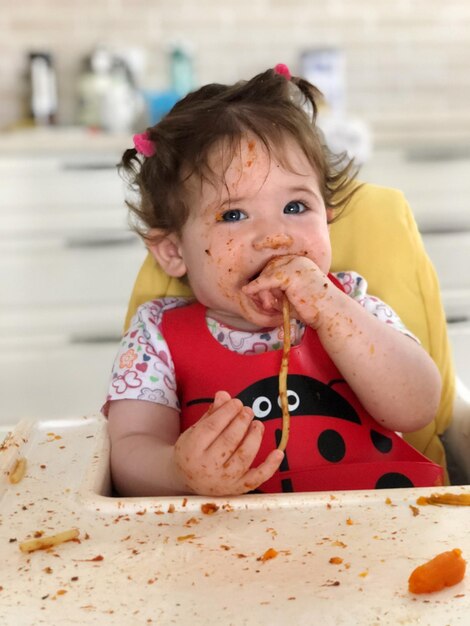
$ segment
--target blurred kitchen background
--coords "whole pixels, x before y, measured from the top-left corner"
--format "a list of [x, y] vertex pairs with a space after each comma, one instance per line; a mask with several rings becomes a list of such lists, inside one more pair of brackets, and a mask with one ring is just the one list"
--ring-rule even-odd
[[459, 374], [470, 387], [470, 3], [466, 0], [239, 0], [81, 0], [2, 0], [0, 19], [0, 331], [0, 423], [7, 427], [22, 418], [51, 418], [75, 416], [99, 410], [122, 327], [128, 296], [146, 250], [127, 226], [124, 189], [114, 167], [124, 149], [132, 145], [131, 136], [155, 121], [189, 90], [207, 82], [233, 82], [281, 62], [318, 84], [328, 101], [320, 116], [326, 138], [333, 148], [347, 151], [362, 164], [361, 179], [402, 189], [411, 203], [427, 248], [438, 270]]

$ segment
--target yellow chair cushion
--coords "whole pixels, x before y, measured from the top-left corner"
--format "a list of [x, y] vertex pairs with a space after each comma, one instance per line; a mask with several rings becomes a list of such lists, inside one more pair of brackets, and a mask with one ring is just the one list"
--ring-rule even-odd
[[455, 389], [455, 376], [437, 275], [425, 249], [411, 210], [402, 193], [395, 190], [366, 184], [356, 193], [341, 218], [330, 227], [333, 252], [332, 271], [353, 269], [366, 278], [369, 286], [368, 291], [387, 303], [395, 310], [409, 330], [417, 336], [440, 370], [443, 386], [440, 405], [435, 419], [423, 429], [405, 435], [405, 439], [425, 455], [445, 467], [445, 453], [439, 437], [451, 422]]
[[[453, 408], [455, 377], [437, 276], [425, 250], [412, 213], [402, 193], [398, 191], [365, 183], [356, 193], [339, 219], [331, 225], [330, 231], [333, 251], [332, 271], [354, 270], [366, 278], [369, 286], [368, 292], [380, 298], [394, 309], [406, 325], [420, 340], [439, 368], [443, 383], [443, 389], [439, 410], [433, 422], [419, 431], [404, 436], [416, 448], [431, 459], [445, 467], [445, 453], [439, 437], [450, 423]], [[149, 253], [140, 270], [130, 300], [126, 320], [126, 329], [137, 307], [145, 301], [166, 295], [179, 296], [191, 296], [191, 290], [178, 279], [167, 277]]]

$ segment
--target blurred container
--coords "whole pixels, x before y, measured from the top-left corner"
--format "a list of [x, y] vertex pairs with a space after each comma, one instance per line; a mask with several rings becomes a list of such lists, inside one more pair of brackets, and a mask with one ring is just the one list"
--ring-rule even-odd
[[302, 53], [300, 59], [300, 74], [322, 92], [324, 99], [320, 104], [317, 120], [317, 125], [321, 128], [326, 142], [330, 149], [337, 154], [344, 154], [346, 160], [354, 159], [357, 165], [361, 165], [369, 160], [372, 152], [372, 135], [369, 127], [364, 120], [353, 118], [346, 112], [346, 66], [344, 53], [341, 49], [332, 47], [309, 49]]
[[35, 124], [42, 126], [56, 123], [56, 118], [58, 105], [57, 86], [55, 73], [52, 56], [49, 52], [29, 52], [29, 105], [30, 115]]
[[150, 126], [152, 126], [157, 123], [167, 113], [168, 113], [180, 98], [180, 94], [173, 90], [163, 91], [156, 91], [148, 90], [143, 92], [148, 114], [148, 122]]
[[85, 126], [113, 132], [124, 132], [132, 130], [143, 107], [143, 98], [134, 83], [132, 75], [125, 61], [115, 56], [105, 49], [99, 48], [85, 59], [83, 72], [79, 80], [78, 91], [79, 104], [78, 117], [79, 123]]
[[147, 111], [147, 123], [152, 126], [160, 121], [172, 108], [177, 102], [195, 88], [195, 81], [193, 69], [193, 61], [190, 44], [178, 42], [173, 42], [167, 47], [168, 57], [169, 85], [167, 89], [147, 89], [142, 92], [144, 97]]
[[343, 115], [336, 115], [329, 111], [320, 110], [317, 120], [318, 127], [322, 130], [325, 141], [331, 151], [337, 155], [344, 154], [346, 161], [354, 159], [356, 165], [360, 166], [369, 161], [371, 157], [373, 149], [373, 141], [371, 129], [364, 120]]
[[319, 89], [323, 94], [327, 107], [336, 115], [343, 114], [346, 107], [345, 68], [345, 59], [343, 51], [337, 48], [316, 48], [302, 52], [300, 59], [300, 74]]

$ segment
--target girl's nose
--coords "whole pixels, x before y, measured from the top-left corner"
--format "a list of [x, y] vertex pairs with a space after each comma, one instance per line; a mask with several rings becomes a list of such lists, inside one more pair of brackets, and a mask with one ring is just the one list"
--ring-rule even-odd
[[286, 234], [276, 234], [274, 235], [268, 235], [259, 240], [254, 242], [253, 246], [255, 250], [260, 250], [267, 249], [276, 250], [282, 248], [289, 248], [293, 244], [293, 240], [291, 236]]

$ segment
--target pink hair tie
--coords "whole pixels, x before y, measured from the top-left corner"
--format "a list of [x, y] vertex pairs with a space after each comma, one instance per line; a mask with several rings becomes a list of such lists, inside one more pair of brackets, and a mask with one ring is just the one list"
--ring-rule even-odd
[[152, 140], [150, 140], [147, 132], [139, 134], [135, 134], [133, 137], [134, 145], [137, 152], [147, 157], [152, 157], [155, 153], [155, 146]]
[[283, 76], [288, 80], [292, 79], [291, 78], [291, 74], [289, 68], [284, 64], [280, 63], [275, 66], [274, 71], [276, 73]]

